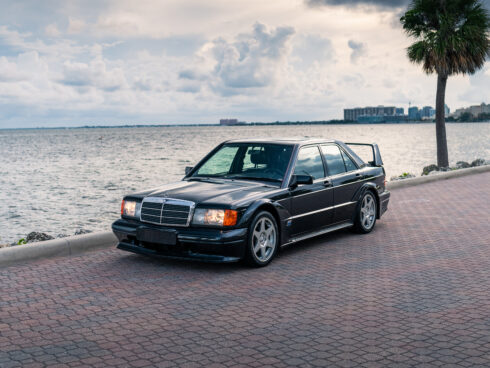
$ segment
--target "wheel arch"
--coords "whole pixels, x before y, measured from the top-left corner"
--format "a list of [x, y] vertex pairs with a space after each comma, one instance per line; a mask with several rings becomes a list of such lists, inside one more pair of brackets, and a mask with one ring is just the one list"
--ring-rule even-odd
[[275, 220], [278, 228], [279, 240], [279, 245], [283, 244], [283, 239], [281, 219], [279, 212], [282, 206], [269, 200], [259, 200], [250, 206], [245, 212], [240, 222], [247, 226], [250, 226], [251, 222], [257, 213], [264, 211], [271, 213]]
[[365, 183], [361, 186], [356, 194], [356, 198], [355, 199], [358, 203], [362, 197], [366, 192], [366, 191], [370, 191], [374, 195], [376, 202], [376, 218], [380, 220], [380, 200], [379, 195], [376, 184], [371, 182], [366, 182], [368, 183]]

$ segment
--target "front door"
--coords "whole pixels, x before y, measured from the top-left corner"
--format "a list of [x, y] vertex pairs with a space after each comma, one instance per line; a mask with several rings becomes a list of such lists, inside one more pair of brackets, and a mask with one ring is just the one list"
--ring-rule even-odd
[[333, 211], [333, 189], [330, 182], [326, 178], [323, 161], [318, 146], [314, 145], [300, 148], [294, 171], [295, 175], [309, 175], [313, 177], [313, 184], [304, 185], [300, 185], [290, 191], [291, 199], [291, 235], [296, 235], [310, 232], [329, 225], [332, 221]]

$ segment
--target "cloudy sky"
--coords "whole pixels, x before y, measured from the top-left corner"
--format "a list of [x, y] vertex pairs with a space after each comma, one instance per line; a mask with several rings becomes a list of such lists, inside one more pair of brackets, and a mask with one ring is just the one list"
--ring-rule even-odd
[[[343, 117], [343, 108], [368, 105], [395, 105], [407, 108], [410, 101], [414, 106], [434, 105], [436, 81], [434, 76], [425, 76], [419, 67], [408, 63], [405, 51], [410, 42], [401, 30], [398, 18], [407, 5], [407, 0], [160, 0], [95, 0], [73, 1], [0, 0], [0, 128], [159, 123], [216, 123], [221, 117], [235, 117], [246, 121], [323, 120]], [[467, 105], [490, 101], [490, 62], [472, 77], [452, 77], [448, 82], [447, 103], [453, 109]]]

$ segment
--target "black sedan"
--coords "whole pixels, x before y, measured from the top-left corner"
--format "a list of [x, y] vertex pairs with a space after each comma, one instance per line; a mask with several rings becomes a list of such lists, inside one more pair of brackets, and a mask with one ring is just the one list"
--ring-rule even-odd
[[[112, 228], [119, 241], [118, 249], [148, 255], [174, 258], [195, 259], [218, 262], [234, 262], [242, 259], [254, 266], [265, 266], [271, 261], [281, 246], [337, 230], [349, 227], [360, 233], [369, 233], [374, 227], [376, 222], [387, 209], [390, 194], [385, 188], [385, 172], [377, 144], [345, 143], [339, 141], [315, 139], [228, 140], [214, 149], [193, 168], [186, 168], [186, 175], [181, 181], [150, 190], [124, 196], [121, 207], [121, 218], [113, 223]], [[372, 153], [372, 161], [365, 162], [350, 148], [354, 145], [368, 146]]]

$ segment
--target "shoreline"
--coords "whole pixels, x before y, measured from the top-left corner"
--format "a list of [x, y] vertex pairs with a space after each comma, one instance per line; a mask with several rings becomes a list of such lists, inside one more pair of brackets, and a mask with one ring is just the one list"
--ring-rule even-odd
[[[384, 122], [378, 122], [366, 123], [352, 122], [340, 120], [326, 120], [324, 121], [292, 121], [260, 122], [252, 122], [243, 124], [229, 125], [221, 125], [218, 123], [197, 123], [159, 124], [134, 124], [112, 125], [92, 125], [76, 126], [42, 127], [20, 128], [0, 128], [0, 131], [39, 130], [64, 130], [99, 129], [135, 128], [150, 128], [193, 127], [220, 127], [224, 128], [233, 127], [264, 126], [308, 125], [358, 125], [362, 126], [379, 125], [384, 125], [431, 124], [435, 124], [435, 122], [431, 120], [423, 121], [408, 121], [392, 122], [388, 121]], [[490, 123], [490, 119], [486, 121], [470, 121], [466, 122], [454, 121], [446, 121], [447, 124], [471, 124]]]

